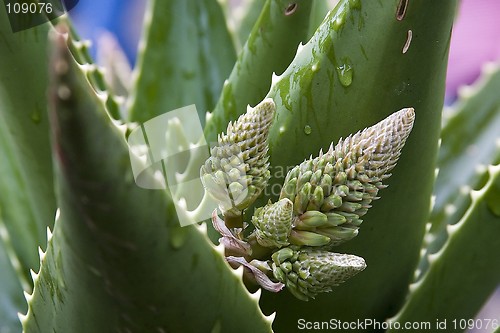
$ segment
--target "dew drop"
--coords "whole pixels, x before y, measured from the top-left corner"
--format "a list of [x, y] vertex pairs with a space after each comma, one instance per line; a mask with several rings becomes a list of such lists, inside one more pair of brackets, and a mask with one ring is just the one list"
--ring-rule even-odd
[[172, 227], [170, 231], [170, 236], [169, 238], [171, 247], [176, 250], [180, 249], [184, 244], [186, 240], [187, 232], [186, 228], [180, 227]]
[[30, 116], [31, 119], [34, 124], [39, 124], [41, 121], [41, 115], [39, 110], [38, 109], [32, 112]]
[[348, 59], [345, 59], [341, 65], [337, 67], [337, 71], [339, 79], [341, 83], [344, 87], [347, 87], [351, 85], [353, 78], [353, 69]]
[[310, 135], [312, 131], [311, 127], [308, 125], [307, 124], [304, 128], [304, 132], [306, 135]]
[[339, 31], [342, 27], [344, 24], [344, 15], [339, 15], [334, 22], [333, 27], [333, 28], [335, 31]]

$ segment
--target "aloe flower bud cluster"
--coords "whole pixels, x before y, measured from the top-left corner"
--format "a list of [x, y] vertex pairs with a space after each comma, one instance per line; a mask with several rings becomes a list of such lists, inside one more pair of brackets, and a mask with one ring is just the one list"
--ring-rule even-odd
[[376, 124], [344, 139], [340, 139], [336, 146], [332, 144], [326, 153], [320, 152], [318, 157], [306, 160], [291, 170], [286, 176], [278, 201], [256, 209], [251, 219], [254, 230], [246, 229], [249, 224], [236, 228], [228, 223], [228, 217], [242, 216], [243, 212], [261, 193], [269, 180], [267, 135], [274, 115], [275, 105], [271, 99], [266, 99], [254, 108], [250, 108], [233, 124], [229, 124], [226, 135], [219, 135], [219, 145], [211, 149], [211, 156], [201, 168], [201, 174], [206, 190], [219, 201], [219, 206], [225, 218], [223, 222], [214, 212], [213, 223], [222, 236], [221, 241], [225, 246], [228, 263], [244, 266], [263, 288], [277, 292], [284, 284], [296, 298], [306, 301], [323, 292], [327, 292], [364, 269], [366, 265], [363, 258], [352, 255], [329, 252], [334, 247], [357, 236], [359, 227], [373, 200], [378, 199], [378, 191], [386, 187], [383, 183], [397, 163], [404, 145], [412, 129], [415, 116], [413, 108], [402, 109]]
[[270, 177], [268, 158], [268, 150], [267, 139], [270, 125], [275, 114], [275, 103], [270, 99], [266, 99], [253, 108], [248, 107], [247, 112], [239, 117], [237, 121], [228, 125], [226, 134], [218, 135], [218, 145], [211, 149], [211, 156], [201, 168], [201, 179], [207, 192], [219, 201], [219, 207], [225, 216], [241, 216], [243, 210], [255, 201], [267, 184]]
[[299, 299], [306, 301], [320, 293], [330, 292], [334, 286], [337, 286], [366, 268], [364, 259], [355, 255], [341, 254], [309, 248], [301, 249], [289, 247], [275, 252], [272, 256], [272, 268], [274, 276], [287, 287], [290, 292]]
[[279, 248], [283, 246], [289, 245], [288, 239], [292, 230], [293, 210], [293, 203], [288, 199], [285, 198], [275, 203], [270, 203], [263, 207], [256, 209], [252, 221], [256, 228], [255, 233], [257, 241], [262, 245], [268, 247], [275, 247]]
[[[415, 114], [413, 109], [409, 108], [395, 113], [373, 126], [339, 141], [335, 147], [331, 145], [328, 151], [313, 159], [306, 160], [291, 170], [286, 176], [280, 196], [280, 201], [286, 199], [293, 202], [293, 212], [287, 212], [293, 221], [286, 221], [282, 228], [276, 227], [276, 221], [261, 221], [255, 225], [260, 235], [266, 235], [265, 229], [274, 230], [282, 230], [292, 223], [292, 228], [289, 232], [288, 242], [295, 245], [312, 246], [335, 246], [351, 239], [358, 234], [358, 229], [362, 221], [361, 217], [367, 213], [372, 201], [378, 199], [378, 191], [386, 186], [381, 182], [390, 176], [390, 171], [394, 168], [413, 125]], [[257, 238], [262, 246], [267, 246], [272, 243], [265, 239]]]

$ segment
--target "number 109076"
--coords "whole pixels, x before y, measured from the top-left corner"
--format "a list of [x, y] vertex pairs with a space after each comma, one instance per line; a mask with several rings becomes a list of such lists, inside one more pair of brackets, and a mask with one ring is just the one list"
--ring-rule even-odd
[[16, 3], [6, 3], [7, 14], [35, 14], [40, 13], [38, 14], [45, 13], [50, 14], [53, 12], [53, 8], [52, 3], [38, 2], [27, 3], [27, 2], [20, 3], [16, 2]]

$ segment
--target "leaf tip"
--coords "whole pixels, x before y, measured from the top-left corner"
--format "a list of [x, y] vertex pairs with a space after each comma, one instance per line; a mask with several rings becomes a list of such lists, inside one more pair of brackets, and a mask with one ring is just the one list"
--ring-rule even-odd
[[17, 314], [19, 320], [23, 325], [27, 320], [27, 314], [25, 315], [19, 312]]
[[215, 249], [217, 253], [224, 257], [225, 257], [225, 248], [223, 243], [221, 242], [220, 241], [219, 245], [215, 246]]
[[243, 266], [238, 266], [237, 268], [232, 270], [232, 273], [241, 280], [243, 279], [243, 276], [244, 270]]
[[273, 86], [280, 80], [280, 76], [278, 75], [275, 74], [277, 73], [273, 72], [272, 75], [271, 82], [271, 86]]
[[47, 227], [47, 242], [51, 241], [53, 234], [51, 230], [50, 231], [50, 227]]
[[435, 206], [436, 199], [436, 195], [432, 195], [430, 201], [430, 209], [432, 210]]
[[265, 320], [270, 324], [273, 324], [274, 320], [276, 316], [276, 312], [273, 312], [273, 313], [267, 316], [265, 316]]
[[213, 113], [208, 111], [207, 111], [205, 115], [205, 119], [206, 123], [210, 122], [213, 117]]
[[453, 236], [453, 234], [455, 234], [460, 227], [462, 223], [460, 222], [459, 222], [455, 224], [449, 224], [446, 226], [446, 230], [448, 234], [449, 237]]
[[36, 282], [37, 278], [38, 280], [39, 275], [40, 274], [38, 274], [34, 271], [31, 269], [30, 270], [30, 274], [32, 278], [32, 281], [35, 282]]
[[25, 291], [23, 291], [23, 293], [24, 297], [28, 304], [30, 304], [33, 297], [34, 296]]
[[260, 300], [261, 294], [262, 294], [262, 290], [260, 287], [256, 292], [252, 293], [250, 293], [250, 297], [257, 302], [261, 301]]
[[45, 256], [45, 252], [40, 248], [42, 247], [38, 247], [38, 251], [40, 259], [40, 263], [41, 262], [43, 261]]
[[199, 224], [196, 224], [197, 229], [204, 235], [207, 235], [207, 226], [205, 222], [203, 222]]
[[440, 254], [440, 252], [435, 253], [429, 254], [428, 255], [428, 260], [430, 265], [431, 265], [439, 258]]

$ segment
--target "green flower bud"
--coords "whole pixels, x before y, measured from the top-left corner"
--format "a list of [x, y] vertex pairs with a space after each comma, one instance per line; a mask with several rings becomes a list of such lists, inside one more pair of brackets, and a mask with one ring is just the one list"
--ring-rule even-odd
[[312, 227], [325, 226], [328, 222], [328, 220], [327, 215], [318, 211], [313, 211], [311, 210], [306, 212], [299, 217], [299, 221], [305, 225], [308, 226]]
[[201, 168], [201, 179], [208, 193], [217, 200], [224, 215], [231, 216], [240, 216], [243, 210], [253, 203], [266, 186], [270, 176], [268, 158], [268, 145], [267, 141], [268, 133], [275, 111], [275, 105], [272, 99], [266, 99], [253, 108], [248, 107], [247, 112], [239, 117], [237, 121], [228, 125], [226, 134], [218, 135], [218, 145], [211, 149], [211, 156]]
[[330, 243], [330, 238], [326, 235], [322, 235], [316, 232], [313, 232], [301, 230], [292, 230], [289, 237], [289, 242], [294, 245], [305, 246], [313, 246], [313, 247], [326, 245]]
[[[322, 205], [324, 201], [324, 194], [323, 190], [320, 186], [316, 186], [312, 195], [311, 196], [307, 207], [307, 211], [319, 210]], [[311, 185], [313, 186], [312, 182]]]
[[309, 203], [309, 198], [311, 194], [311, 190], [312, 186], [311, 184], [307, 182], [302, 187], [296, 196], [294, 202], [294, 207], [293, 207], [296, 214], [301, 214], [306, 210]]
[[342, 224], [346, 222], [347, 221], [346, 217], [339, 214], [332, 212], [330, 212], [325, 214], [327, 218], [327, 222], [328, 226], [337, 226]]
[[287, 198], [293, 202], [295, 199], [297, 187], [296, 185], [297, 181], [297, 178], [294, 178], [287, 182], [286, 182], [285, 186], [283, 186], [280, 197], [283, 198]]
[[335, 194], [332, 194], [324, 199], [324, 201], [321, 207], [321, 211], [325, 212], [329, 212], [342, 205], [342, 199], [339, 195]]
[[[309, 233], [316, 233], [320, 235], [332, 235], [330, 245], [339, 244], [357, 235], [357, 229], [362, 222], [361, 218], [371, 206], [372, 201], [378, 199], [378, 191], [386, 186], [381, 182], [390, 176], [390, 171], [394, 168], [413, 125], [415, 114], [413, 109], [409, 108], [395, 113], [375, 125], [339, 141], [335, 148], [332, 144], [326, 153], [320, 152], [319, 156], [305, 161], [291, 170], [287, 175], [284, 182], [280, 198], [289, 198], [293, 203], [293, 210], [299, 221], [294, 227], [299, 234], [291, 233], [296, 238], [295, 242], [300, 244], [300, 239], [307, 239], [305, 243], [314, 244], [322, 242], [316, 241], [308, 241], [314, 239]], [[329, 224], [313, 226], [305, 222], [307, 218], [301, 216], [309, 211], [316, 211], [326, 214]], [[324, 233], [321, 228], [329, 228]]]
[[358, 233], [358, 227], [352, 227], [334, 226], [332, 227], [323, 228], [319, 228], [315, 231], [319, 234], [329, 237], [330, 241], [330, 245], [334, 246], [338, 245], [355, 237]]
[[363, 258], [352, 255], [335, 253], [308, 248], [299, 250], [289, 248], [285, 248], [276, 252], [272, 256], [272, 268], [274, 277], [279, 281], [284, 284], [293, 295], [302, 300], [307, 301], [320, 293], [329, 292], [336, 286], [344, 282], [361, 271], [365, 269], [366, 265]]
[[292, 229], [293, 211], [293, 204], [289, 199], [285, 198], [273, 204], [271, 203], [256, 210], [254, 215], [252, 218], [252, 222], [255, 226], [255, 235], [258, 243], [263, 246], [268, 247], [275, 247], [279, 248], [284, 246], [289, 245], [288, 238]]

